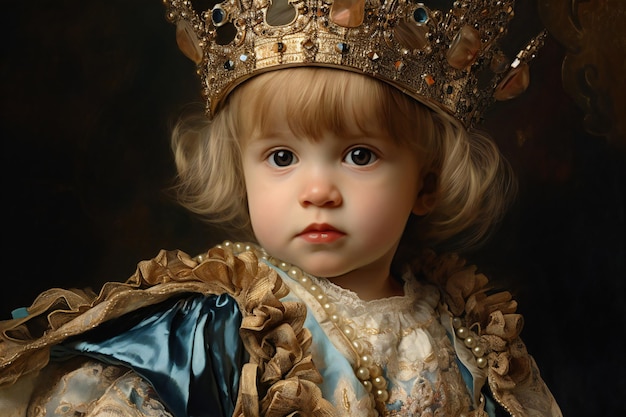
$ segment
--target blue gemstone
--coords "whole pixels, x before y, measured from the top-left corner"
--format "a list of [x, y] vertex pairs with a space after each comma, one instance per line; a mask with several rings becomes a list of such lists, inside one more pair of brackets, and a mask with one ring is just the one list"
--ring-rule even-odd
[[347, 53], [349, 50], [349, 45], [346, 43], [341, 42], [336, 45], [336, 47], [337, 51], [343, 54]]
[[218, 7], [215, 7], [212, 11], [212, 15], [211, 13], [213, 23], [216, 25], [223, 23], [226, 16], [226, 14], [224, 10]]
[[414, 11], [413, 15], [414, 19], [417, 23], [426, 23], [428, 20], [428, 14], [427, 10], [423, 7], [419, 7]]

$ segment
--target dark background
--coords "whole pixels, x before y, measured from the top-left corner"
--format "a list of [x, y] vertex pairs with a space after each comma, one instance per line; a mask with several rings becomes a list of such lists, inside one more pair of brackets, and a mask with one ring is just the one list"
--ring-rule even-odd
[[[3, 1], [3, 37], [0, 72], [4, 218], [1, 317], [8, 317], [12, 308], [29, 305], [39, 292], [51, 286], [90, 286], [97, 290], [105, 280], [123, 280], [134, 272], [137, 261], [155, 256], [159, 250], [180, 248], [193, 255], [222, 240], [223, 236], [201, 224], [174, 203], [167, 191], [174, 173], [167, 135], [174, 120], [190, 103], [199, 102], [199, 85], [193, 65], [176, 48], [173, 26], [166, 21], [160, 0]], [[485, 125], [513, 165], [520, 179], [520, 197], [489, 245], [467, 256], [489, 274], [507, 283], [515, 293], [527, 322], [523, 336], [566, 417], [625, 415], [624, 337], [626, 333], [624, 208], [626, 181], [626, 154], [620, 134], [609, 139], [584, 131], [585, 112], [563, 91], [560, 68], [566, 50], [552, 37], [532, 65], [530, 89], [520, 98], [499, 105], [487, 114]]]

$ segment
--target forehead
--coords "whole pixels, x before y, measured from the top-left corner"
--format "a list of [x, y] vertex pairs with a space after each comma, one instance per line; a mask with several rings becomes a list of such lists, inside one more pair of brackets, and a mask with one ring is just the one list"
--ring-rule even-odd
[[296, 69], [277, 71], [255, 77], [238, 88], [234, 93], [230, 104], [231, 110], [237, 113], [235, 124], [243, 136], [272, 134], [276, 131], [288, 131], [314, 139], [329, 131], [342, 136], [369, 134], [386, 135], [390, 133], [390, 124], [389, 115], [393, 113], [386, 91], [376, 81], [364, 76], [337, 70], [300, 68]]
[[[390, 137], [391, 135], [387, 128], [387, 125], [371, 115], [369, 117], [364, 113], [355, 116], [349, 111], [342, 109], [332, 116], [322, 111], [317, 115], [313, 115], [305, 109], [300, 109], [289, 105], [289, 101], [283, 101], [274, 106], [257, 122], [251, 124], [256, 127], [254, 133], [250, 136], [266, 137], [301, 138], [316, 141], [329, 134], [339, 139], [353, 139], [366, 136], [377, 137]], [[324, 102], [320, 102], [319, 106], [324, 106]]]

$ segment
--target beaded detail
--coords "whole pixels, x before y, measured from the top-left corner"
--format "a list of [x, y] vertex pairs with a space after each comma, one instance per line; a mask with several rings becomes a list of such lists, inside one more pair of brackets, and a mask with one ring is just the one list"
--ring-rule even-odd
[[[390, 396], [387, 389], [388, 381], [384, 378], [382, 367], [373, 361], [372, 357], [368, 350], [369, 347], [367, 343], [348, 322], [344, 317], [340, 315], [337, 307], [328, 297], [319, 286], [315, 285], [309, 275], [296, 266], [278, 260], [270, 256], [267, 261], [276, 266], [285, 272], [293, 279], [298, 282], [317, 300], [333, 323], [349, 341], [356, 354], [357, 361], [355, 362], [354, 371], [356, 376], [370, 394], [377, 404], [376, 408], [380, 411]], [[379, 413], [373, 413], [374, 417]]]
[[452, 321], [456, 337], [462, 340], [464, 344], [473, 354], [476, 360], [477, 366], [482, 369], [487, 366], [488, 362], [485, 356], [485, 348], [480, 342], [477, 334], [467, 327], [463, 326], [462, 320], [456, 316]]
[[339, 313], [339, 309], [329, 298], [319, 286], [312, 280], [310, 276], [297, 266], [281, 261], [268, 255], [264, 250], [252, 245], [227, 241], [216, 247], [231, 247], [235, 255], [245, 251], [252, 251], [258, 257], [265, 260], [283, 271], [295, 281], [302, 285], [317, 301], [326, 313], [330, 320], [349, 342], [354, 351], [356, 360], [354, 366], [354, 373], [370, 395], [375, 407], [369, 414], [374, 417], [384, 413], [385, 404], [389, 397], [387, 380], [384, 376], [382, 367], [374, 361], [369, 351], [371, 347]]

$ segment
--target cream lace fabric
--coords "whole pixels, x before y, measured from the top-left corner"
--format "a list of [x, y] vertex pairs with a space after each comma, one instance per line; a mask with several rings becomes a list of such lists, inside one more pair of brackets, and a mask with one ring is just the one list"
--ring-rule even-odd
[[11, 392], [5, 392], [0, 388], [0, 413], [4, 417], [47, 417], [70, 416], [93, 417], [173, 417], [166, 409], [151, 386], [142, 378], [134, 372], [124, 367], [111, 365], [83, 358], [75, 358], [65, 362], [51, 363], [43, 369], [36, 378], [23, 378], [16, 384], [8, 388]]
[[[413, 277], [406, 276], [404, 290], [405, 295], [372, 301], [362, 301], [355, 293], [337, 286], [327, 280], [310, 277], [340, 310], [340, 314], [346, 319], [360, 340], [365, 342], [368, 352], [385, 371], [389, 384], [388, 416], [418, 415], [422, 416], [447, 415], [458, 416], [469, 412], [472, 403], [470, 395], [458, 369], [453, 348], [444, 328], [438, 320], [437, 308], [440, 297], [435, 287], [418, 283]], [[333, 343], [349, 357], [345, 341], [328, 320], [323, 309], [305, 289], [285, 275], [283, 279], [293, 292], [306, 303]]]

